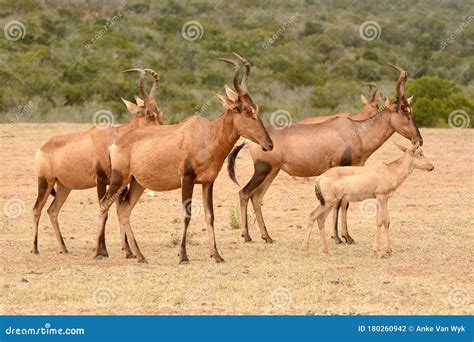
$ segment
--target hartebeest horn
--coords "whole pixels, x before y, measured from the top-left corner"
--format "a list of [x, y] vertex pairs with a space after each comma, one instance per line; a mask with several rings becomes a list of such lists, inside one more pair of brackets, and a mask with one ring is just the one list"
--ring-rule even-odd
[[366, 83], [362, 84], [362, 86], [366, 86], [369, 87], [369, 95], [371, 91], [372, 93], [372, 89], [376, 89], [375, 90], [371, 96], [371, 101], [375, 101], [375, 97], [377, 92], [377, 85], [374, 83]]
[[242, 94], [242, 90], [239, 84], [238, 79], [240, 72], [240, 66], [238, 62], [231, 60], [223, 58], [219, 58], [219, 60], [223, 61], [232, 65], [234, 65], [235, 68], [233, 81], [234, 87], [238, 94], [240, 95]]
[[126, 72], [134, 72], [132, 71], [140, 72], [141, 76], [140, 79], [140, 83], [139, 87], [141, 95], [144, 98], [142, 99], [147, 99], [148, 97], [148, 95], [145, 88], [145, 82], [146, 72], [142, 69], [136, 68], [132, 68], [134, 69], [130, 69], [123, 71]]
[[395, 65], [391, 64], [389, 64], [391, 67], [400, 72], [400, 75], [396, 85], [397, 97], [397, 102], [400, 104], [402, 101], [406, 106], [410, 106], [406, 98], [405, 93], [405, 84], [407, 80], [408, 76], [408, 72], [403, 69]]
[[159, 76], [156, 71], [155, 71], [151, 69], [144, 69], [145, 72], [149, 73], [153, 77], [154, 81], [153, 85], [150, 91], [149, 97], [152, 99], [154, 99], [156, 95], [158, 87], [160, 80]]
[[247, 86], [248, 77], [250, 72], [251, 66], [249, 62], [244, 58], [238, 54], [234, 52], [233, 53], [245, 67], [246, 68], [246, 72], [242, 79], [241, 86], [244, 91], [247, 92], [248, 89]]

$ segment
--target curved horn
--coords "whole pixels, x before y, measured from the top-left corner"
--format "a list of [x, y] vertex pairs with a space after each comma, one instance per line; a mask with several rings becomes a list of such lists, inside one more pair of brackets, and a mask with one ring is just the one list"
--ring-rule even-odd
[[132, 68], [134, 69], [130, 69], [123, 71], [126, 72], [134, 72], [132, 71], [140, 72], [141, 76], [140, 79], [140, 83], [139, 87], [141, 95], [144, 99], [148, 98], [148, 95], [145, 88], [145, 80], [146, 74], [144, 70], [142, 69], [136, 68]]
[[145, 72], [150, 74], [153, 77], [154, 81], [153, 85], [150, 91], [149, 97], [152, 99], [154, 99], [157, 93], [159, 82], [160, 84], [160, 80], [159, 76], [156, 71], [155, 71], [151, 69], [144, 69]]
[[247, 86], [247, 82], [251, 67], [250, 63], [244, 58], [236, 53], [234, 51], [233, 53], [245, 67], [246, 68], [246, 72], [242, 80], [241, 85], [242, 88], [246, 93], [248, 89]]
[[377, 92], [377, 85], [374, 83], [365, 83], [363, 84], [362, 85], [362, 86], [366, 86], [369, 87], [369, 95], [373, 88], [374, 90], [375, 88], [375, 90], [371, 96], [371, 101], [375, 101], [375, 97]]
[[407, 80], [408, 76], [408, 72], [403, 69], [395, 65], [391, 64], [389, 64], [391, 67], [400, 72], [400, 75], [396, 86], [397, 96], [397, 100], [400, 104], [401, 100], [405, 105], [409, 106], [408, 102], [405, 95], [405, 84]]
[[242, 90], [239, 85], [238, 79], [240, 71], [240, 65], [236, 62], [235, 61], [222, 58], [219, 58], [219, 60], [223, 61], [232, 65], [234, 65], [235, 68], [233, 81], [234, 87], [238, 94], [242, 95]]

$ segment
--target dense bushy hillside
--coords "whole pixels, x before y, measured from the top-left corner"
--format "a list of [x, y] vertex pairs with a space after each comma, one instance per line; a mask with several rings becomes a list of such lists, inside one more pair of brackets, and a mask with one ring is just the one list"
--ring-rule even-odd
[[76, 1], [2, 0], [0, 6], [0, 23], [5, 31], [0, 40], [0, 117], [4, 122], [13, 118], [18, 121], [90, 121], [94, 112], [101, 109], [111, 110], [119, 122], [128, 117], [119, 97], [131, 99], [137, 92], [137, 75], [123, 74], [123, 70], [133, 67], [150, 67], [158, 71], [162, 80], [158, 98], [167, 122], [175, 122], [195, 112], [211, 118], [221, 111], [211, 91], [221, 91], [224, 84], [231, 81], [233, 69], [219, 61], [217, 57], [231, 57], [231, 51], [235, 51], [248, 58], [254, 65], [250, 80], [250, 91], [265, 117], [277, 110], [289, 111], [295, 120], [305, 116], [356, 110], [360, 105], [359, 94], [367, 91], [359, 86], [365, 82], [376, 82], [385, 93], [393, 95], [397, 73], [386, 64], [395, 63], [407, 69], [410, 75], [408, 91], [415, 95], [414, 107], [419, 114], [418, 121], [424, 125], [446, 126], [448, 114], [455, 110], [473, 113], [474, 15], [470, 1], [317, 1], [164, 1]]

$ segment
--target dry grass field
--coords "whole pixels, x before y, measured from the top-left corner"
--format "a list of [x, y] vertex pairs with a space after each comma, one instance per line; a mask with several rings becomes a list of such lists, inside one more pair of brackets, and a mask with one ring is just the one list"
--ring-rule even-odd
[[[351, 205], [349, 212], [349, 229], [356, 245], [335, 245], [331, 240], [329, 257], [320, 253], [318, 234], [314, 234], [310, 256], [305, 256], [301, 250], [308, 213], [316, 206], [312, 180], [294, 179], [281, 172], [265, 197], [264, 212], [270, 234], [277, 242], [266, 245], [260, 238], [255, 224], [251, 226], [252, 243], [243, 243], [233, 221], [238, 209], [238, 187], [232, 183], [223, 169], [215, 184], [216, 235], [219, 249], [226, 262], [218, 265], [209, 258], [204, 218], [200, 210], [201, 188], [196, 186], [194, 216], [190, 226], [189, 265], [178, 265], [177, 247], [182, 223], [179, 191], [143, 196], [132, 215], [132, 225], [142, 251], [150, 264], [143, 265], [122, 256], [117, 219], [113, 209], [107, 228], [107, 242], [110, 258], [100, 261], [92, 259], [98, 211], [95, 189], [72, 192], [59, 217], [61, 227], [70, 255], [60, 255], [50, 222], [45, 208], [41, 219], [39, 241], [40, 255], [30, 255], [33, 234], [31, 209], [36, 198], [36, 179], [34, 173], [34, 156], [41, 144], [55, 134], [84, 130], [88, 126], [73, 124], [19, 124], [12, 127], [1, 125], [1, 165], [0, 202], [3, 210], [0, 228], [0, 312], [4, 314], [453, 314], [474, 314], [473, 252], [474, 130], [422, 129], [426, 154], [435, 165], [435, 172], [415, 171], [389, 202], [394, 257], [379, 259], [373, 255], [372, 248], [376, 219], [364, 216], [357, 203]], [[253, 170], [249, 154], [244, 149], [237, 160], [237, 174], [241, 184], [249, 179]], [[401, 154], [389, 141], [370, 158], [368, 163], [392, 160]], [[400, 136], [392, 136], [391, 141], [404, 142]]]

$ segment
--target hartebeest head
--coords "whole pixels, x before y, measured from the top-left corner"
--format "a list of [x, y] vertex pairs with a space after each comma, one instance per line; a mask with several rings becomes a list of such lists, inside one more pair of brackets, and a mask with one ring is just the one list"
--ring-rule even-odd
[[233, 123], [236, 130], [239, 135], [252, 141], [260, 145], [264, 151], [271, 151], [273, 148], [273, 143], [261, 120], [258, 107], [253, 101], [248, 92], [247, 82], [251, 67], [249, 62], [238, 54], [234, 53], [246, 69], [245, 73], [240, 84], [239, 81], [240, 66], [238, 62], [231, 60], [221, 58], [219, 59], [234, 66], [235, 68], [233, 82], [235, 91], [225, 85], [226, 97], [216, 93], [215, 95], [227, 110], [226, 113], [233, 115]]
[[[124, 71], [129, 72], [135, 71], [141, 74], [139, 87], [141, 98], [135, 96], [136, 104], [128, 101], [122, 98], [122, 100], [125, 104], [127, 108], [131, 113], [136, 115], [139, 120], [139, 125], [162, 124], [162, 120], [163, 114], [159, 108], [155, 99], [157, 92], [160, 79], [157, 73], [151, 69], [140, 69], [137, 68]], [[145, 88], [145, 79], [148, 72], [153, 78], [153, 86], [148, 94]]]
[[408, 74], [405, 70], [393, 64], [388, 64], [401, 73], [397, 82], [396, 89], [397, 97], [395, 101], [392, 101], [387, 97], [380, 93], [380, 97], [384, 102], [386, 108], [392, 112], [391, 121], [391, 125], [395, 131], [411, 141], [413, 144], [422, 145], [423, 141], [419, 130], [415, 122], [411, 105], [412, 96], [407, 99], [405, 93], [405, 85], [407, 80]]

